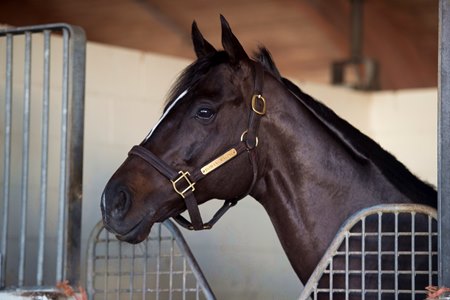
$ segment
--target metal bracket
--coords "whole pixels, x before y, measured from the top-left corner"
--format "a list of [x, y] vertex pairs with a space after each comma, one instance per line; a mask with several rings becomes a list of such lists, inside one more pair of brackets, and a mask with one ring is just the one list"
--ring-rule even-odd
[[[332, 84], [337, 85], [346, 85], [356, 89], [363, 90], [377, 90], [380, 88], [379, 77], [379, 66], [378, 62], [372, 59], [368, 58], [361, 59], [353, 59], [338, 61], [332, 63]], [[346, 76], [350, 74], [349, 69], [352, 69], [355, 78], [353, 81]]]
[[370, 58], [364, 57], [363, 52], [363, 0], [351, 0], [351, 18], [350, 47], [350, 58], [338, 61], [332, 63], [332, 84], [349, 86], [356, 89], [365, 90], [376, 90], [380, 88], [379, 77], [379, 65], [377, 61]]

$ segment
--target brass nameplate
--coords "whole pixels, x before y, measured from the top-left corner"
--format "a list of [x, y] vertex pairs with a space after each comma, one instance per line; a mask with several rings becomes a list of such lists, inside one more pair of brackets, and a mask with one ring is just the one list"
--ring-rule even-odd
[[209, 173], [222, 165], [237, 155], [237, 153], [236, 149], [232, 148], [222, 155], [212, 161], [203, 167], [201, 169], [202, 174], [205, 175]]

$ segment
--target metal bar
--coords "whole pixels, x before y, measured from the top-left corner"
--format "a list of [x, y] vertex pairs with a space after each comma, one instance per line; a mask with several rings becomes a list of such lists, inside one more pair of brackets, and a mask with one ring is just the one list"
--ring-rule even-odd
[[[135, 265], [135, 247], [133, 247], [132, 250], [132, 259], [131, 266], [130, 283], [130, 295], [132, 298], [133, 292], [134, 281], [135, 271], [134, 267]], [[132, 299], [131, 297], [130, 299]]]
[[381, 262], [382, 262], [381, 252], [382, 246], [382, 234], [381, 236], [382, 228], [382, 212], [378, 212], [378, 259], [378, 299], [381, 300], [382, 280], [381, 282], [382, 273], [381, 266], [382, 266]]
[[118, 252], [119, 250], [118, 256], [119, 254], [118, 263], [118, 270], [119, 276], [117, 276], [117, 290], [119, 291], [116, 295], [116, 299], [119, 300], [120, 298], [121, 279], [122, 269], [122, 258], [121, 260], [122, 254], [122, 243], [118, 243], [118, 248], [119, 246]]
[[361, 60], [362, 56], [363, 27], [363, 0], [351, 0], [351, 26], [350, 30], [351, 34], [350, 39], [351, 51], [350, 56], [352, 60], [357, 61]]
[[61, 135], [60, 150], [60, 170], [59, 175], [60, 179], [59, 190], [58, 225], [57, 240], [57, 253], [56, 276], [56, 281], [62, 281], [65, 276], [65, 257], [66, 253], [64, 245], [66, 244], [66, 230], [64, 225], [66, 217], [66, 205], [67, 197], [66, 192], [67, 188], [67, 146], [68, 140], [67, 136], [68, 124], [68, 105], [69, 89], [68, 85], [69, 77], [69, 32], [65, 29], [63, 32], [63, 48], [62, 91], [62, 102], [61, 125], [61, 130], [60, 137]]
[[183, 270], [182, 275], [183, 273], [182, 280], [182, 300], [186, 300], [186, 291], [187, 287], [186, 284], [187, 266], [186, 259], [187, 258], [183, 257]]
[[345, 291], [345, 299], [348, 300], [349, 296], [348, 289], [349, 291], [349, 238], [348, 231], [345, 236]]
[[145, 300], [146, 296], [147, 286], [147, 268], [148, 250], [148, 240], [145, 241], [144, 250], [144, 263], [142, 288], [142, 300]]
[[2, 36], [6, 34], [17, 35], [23, 35], [24, 32], [27, 31], [31, 33], [41, 32], [44, 30], [61, 30], [61, 28], [66, 28], [70, 30], [70, 29], [75, 26], [71, 26], [65, 23], [52, 23], [54, 24], [36, 25], [30, 26], [8, 27], [4, 29], [0, 29], [0, 36]]
[[74, 283], [79, 281], [80, 277], [81, 254], [82, 188], [83, 162], [84, 122], [85, 71], [86, 59], [86, 39], [84, 31], [80, 27], [72, 26], [68, 29], [70, 32], [71, 42], [70, 46], [71, 56], [69, 57], [70, 69], [70, 80], [71, 84], [70, 88], [69, 101], [71, 116], [70, 115], [69, 130], [70, 134], [68, 144], [68, 177], [67, 194], [68, 200], [67, 209], [68, 213], [67, 228], [66, 279]]
[[329, 299], [333, 300], [333, 281], [334, 283], [333, 276], [333, 257], [330, 258], [329, 267], [330, 265], [329, 269], [330, 273], [329, 274], [329, 289], [330, 287], [329, 294]]
[[6, 73], [5, 96], [5, 126], [4, 149], [3, 187], [3, 213], [1, 253], [3, 255], [1, 263], [2, 272], [0, 274], [0, 288], [5, 287], [6, 283], [5, 273], [6, 267], [7, 247], [8, 237], [7, 239], [8, 231], [8, 218], [9, 212], [10, 190], [10, 175], [11, 167], [10, 163], [11, 159], [11, 137], [12, 115], [12, 85], [13, 71], [12, 67], [13, 61], [13, 38], [12, 34], [7, 34], [6, 39]]
[[438, 260], [439, 286], [450, 286], [450, 135], [449, 131], [450, 125], [450, 0], [439, 0], [439, 77], [438, 81], [439, 85], [439, 99], [438, 160], [439, 168], [438, 181], [438, 211], [439, 215], [438, 222], [438, 231], [439, 235], [438, 240]]
[[397, 300], [398, 298], [398, 289], [399, 291], [398, 282], [398, 237], [398, 212], [396, 212], [394, 216], [395, 216], [395, 227], [394, 231], [395, 231], [394, 243], [395, 261], [394, 265], [395, 275], [395, 280], [394, 278], [395, 284], [394, 283], [395, 288], [395, 299]]
[[24, 89], [23, 120], [22, 153], [22, 174], [21, 185], [22, 189], [21, 200], [20, 238], [18, 276], [18, 287], [24, 286], [25, 266], [26, 255], [27, 225], [28, 192], [29, 166], [29, 141], [30, 119], [30, 102], [31, 80], [31, 32], [25, 32], [25, 51], [24, 74]]
[[39, 226], [37, 275], [37, 285], [43, 285], [44, 248], [45, 241], [46, 223], [47, 193], [48, 181], [48, 161], [49, 139], [49, 101], [50, 79], [50, 30], [44, 30], [44, 58], [43, 81], [43, 92], [42, 115], [42, 127], [41, 132], [42, 136], [41, 151], [41, 163], [40, 186], [40, 215]]
[[159, 300], [160, 292], [160, 281], [161, 261], [161, 224], [158, 224], [157, 233], [158, 238], [157, 243], [157, 247], [158, 251], [157, 256], [157, 265], [156, 288], [156, 292], [157, 290], [156, 296], [156, 300]]
[[[411, 299], [414, 300], [415, 298], [415, 279], [416, 275], [415, 260], [415, 255], [411, 255], [411, 289], [412, 287]], [[416, 235], [415, 228], [415, 213], [414, 211], [411, 215], [411, 253], [414, 254], [415, 252], [415, 233]]]
[[361, 220], [362, 224], [361, 233], [361, 244], [362, 242], [361, 249], [361, 270], [362, 268], [361, 277], [361, 299], [364, 300], [365, 298], [365, 254], [365, 236], [366, 232], [365, 227], [366, 223], [366, 219], [364, 216]]
[[[105, 245], [106, 249], [105, 262], [105, 266], [104, 285], [104, 290], [106, 290], [108, 289], [109, 265], [110, 267], [109, 260], [109, 245], [110, 241], [109, 237], [109, 233], [105, 231], [106, 238]], [[104, 296], [104, 300], [107, 300], [107, 296], [108, 296], [105, 292]]]
[[200, 298], [200, 288], [198, 280], [196, 283], [196, 300], [199, 300]]
[[173, 269], [174, 261], [173, 263], [174, 257], [174, 242], [172, 238], [170, 241], [171, 245], [170, 250], [170, 254], [169, 273], [169, 300], [172, 300], [173, 281]]
[[428, 218], [428, 234], [429, 232], [428, 239], [428, 271], [429, 281], [429, 285], [431, 285], [433, 284], [432, 279], [432, 257], [433, 253], [432, 240], [432, 219], [429, 215]]
[[93, 299], [95, 294], [95, 288], [94, 284], [95, 278], [95, 260], [97, 256], [97, 249], [96, 244], [98, 241], [104, 227], [102, 222], [99, 222], [94, 228], [89, 237], [89, 240], [87, 252], [87, 259], [86, 282], [86, 286], [88, 295], [88, 299]]

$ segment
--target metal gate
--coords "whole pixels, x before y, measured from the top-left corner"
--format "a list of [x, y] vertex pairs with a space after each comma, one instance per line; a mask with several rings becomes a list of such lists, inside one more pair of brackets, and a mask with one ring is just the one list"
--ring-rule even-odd
[[[437, 255], [437, 231], [436, 210], [428, 206], [413, 204], [395, 204], [393, 205], [380, 205], [365, 209], [353, 215], [341, 228], [313, 273], [301, 294], [300, 299], [365, 299], [426, 299], [426, 286], [418, 286], [417, 281], [426, 281], [429, 286], [438, 284]], [[369, 287], [369, 278], [376, 283], [376, 287]], [[368, 264], [369, 258], [376, 264]], [[420, 258], [426, 262], [418, 264]], [[340, 260], [339, 268], [336, 262]]]
[[172, 221], [168, 220], [154, 225], [147, 239], [142, 243], [134, 245], [119, 241], [103, 227], [103, 223], [99, 222], [91, 234], [88, 245], [87, 288], [89, 299], [184, 299], [216, 299], [208, 283], [178, 228]]
[[79, 279], [81, 227], [81, 203], [83, 143], [85, 55], [85, 35], [80, 28], [64, 24], [0, 29], [0, 184], [1, 188], [0, 203], [0, 289], [19, 287], [53, 286], [64, 279], [77, 283]]

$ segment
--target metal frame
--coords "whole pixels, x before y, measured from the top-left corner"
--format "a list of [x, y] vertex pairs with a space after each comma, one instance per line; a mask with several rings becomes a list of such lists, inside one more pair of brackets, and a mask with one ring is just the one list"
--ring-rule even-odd
[[[335, 85], [349, 85], [353, 88], [363, 90], [376, 90], [380, 88], [379, 77], [379, 65], [377, 61], [371, 58], [364, 57], [362, 49], [363, 49], [363, 14], [364, 0], [350, 0], [351, 10], [350, 35], [349, 41], [350, 51], [349, 58], [347, 59], [333, 62], [331, 66], [331, 83]], [[352, 83], [346, 78], [346, 70], [350, 68], [353, 70], [356, 78], [356, 82]]]
[[439, 118], [438, 149], [438, 168], [439, 172], [438, 179], [438, 193], [439, 197], [438, 202], [439, 224], [439, 285], [450, 287], [450, 135], [449, 131], [450, 127], [450, 0], [440, 0], [439, 3]]
[[205, 277], [177, 226], [170, 219], [164, 222], [155, 224], [146, 240], [139, 244], [133, 245], [118, 240], [104, 228], [103, 223], [100, 221], [93, 230], [89, 238], [87, 258], [87, 281], [86, 285], [89, 299], [135, 299], [140, 298], [145, 299], [149, 297], [153, 299], [216, 299]]
[[[427, 276], [429, 285], [436, 285], [438, 272], [437, 267], [437, 213], [435, 209], [427, 206], [415, 204], [384, 204], [364, 209], [351, 216], [341, 228], [332, 242], [305, 286], [299, 298], [300, 300], [315, 299], [322, 295], [331, 298], [345, 295], [345, 299], [354, 298], [363, 299], [369, 295], [377, 295], [379, 300], [389, 295], [397, 295], [401, 294], [426, 296], [425, 287], [415, 287], [415, 277], [420, 276]], [[377, 276], [378, 288], [370, 290], [365, 287], [365, 279], [370, 274]], [[403, 216], [403, 226], [405, 215], [410, 219], [411, 232], [400, 230], [399, 215]], [[428, 256], [427, 269], [419, 269], [415, 262], [416, 256]], [[399, 286], [398, 276], [407, 276], [411, 282], [411, 289], [406, 290]], [[393, 231], [382, 229], [384, 217], [390, 217], [395, 219]], [[366, 220], [370, 217], [377, 219], [377, 231], [369, 230], [366, 226]], [[367, 256], [375, 256], [379, 259], [376, 268], [365, 266]], [[387, 288], [381, 285], [382, 276], [388, 276], [394, 281], [393, 286]], [[381, 260], [384, 255], [394, 259], [393, 265], [386, 269]], [[410, 269], [400, 269], [398, 261], [402, 257], [410, 262]], [[424, 217], [428, 219], [427, 229], [419, 228], [415, 221]], [[417, 249], [415, 245], [418, 239], [427, 239], [427, 249]], [[342, 269], [338, 268], [332, 263], [337, 259], [344, 259], [346, 266]], [[370, 238], [377, 239], [377, 247], [369, 246], [368, 242]], [[406, 242], [411, 243], [410, 250], [404, 249], [401, 244]], [[356, 242], [359, 249], [350, 250], [349, 245]], [[334, 278], [339, 278], [343, 283], [334, 283]], [[383, 243], [383, 238], [388, 243]], [[326, 278], [325, 282], [321, 279]], [[356, 269], [354, 264], [356, 260]]]
[[[84, 104], [85, 64], [85, 53], [86, 41], [84, 32], [81, 28], [61, 23], [35, 26], [0, 29], [0, 41], [6, 40], [6, 68], [0, 71], [5, 73], [6, 80], [4, 98], [5, 105], [4, 120], [2, 207], [2, 219], [0, 235], [0, 289], [8, 287], [5, 274], [7, 268], [9, 255], [14, 251], [19, 251], [18, 273], [17, 281], [9, 284], [18, 287], [23, 287], [31, 284], [25, 282], [25, 273], [35, 269], [36, 279], [32, 285], [40, 286], [44, 284], [44, 275], [47, 270], [45, 261], [46, 223], [48, 205], [58, 205], [58, 222], [55, 277], [51, 285], [64, 279], [78, 283], [80, 273], [81, 225], [82, 168], [83, 156]], [[50, 79], [51, 58], [52, 50], [51, 44], [53, 32], [62, 36], [62, 59], [61, 98], [61, 121], [59, 153], [59, 195], [54, 204], [48, 197], [49, 151], [49, 140], [50, 100], [54, 101], [50, 95], [52, 90]], [[41, 139], [39, 145], [31, 145], [30, 125], [31, 107], [36, 99], [31, 99], [32, 71], [35, 67], [32, 53], [33, 37], [38, 35], [43, 36], [42, 81], [42, 101], [41, 130]], [[40, 161], [41, 165], [40, 173], [39, 196], [32, 198], [38, 198], [39, 222], [38, 246], [36, 250], [27, 249], [29, 237], [27, 230], [30, 208], [33, 204], [28, 192], [30, 179], [34, 179], [29, 172], [31, 146], [33, 146], [33, 153], [41, 151]], [[21, 148], [17, 149], [12, 144], [14, 121], [13, 107], [17, 105], [14, 98], [17, 85], [23, 85], [23, 127]], [[17, 168], [22, 168], [20, 185], [21, 203], [19, 216], [12, 215], [10, 205], [13, 197], [11, 175]], [[14, 46], [16, 39], [24, 35], [24, 82], [17, 83], [13, 74], [14, 64], [21, 61], [23, 57], [16, 57]], [[9, 227], [16, 217], [20, 219], [20, 245], [8, 244]], [[12, 157], [18, 152], [22, 153], [20, 165], [12, 165]], [[36, 265], [32, 267], [28, 258], [29, 252], [37, 253]]]

